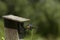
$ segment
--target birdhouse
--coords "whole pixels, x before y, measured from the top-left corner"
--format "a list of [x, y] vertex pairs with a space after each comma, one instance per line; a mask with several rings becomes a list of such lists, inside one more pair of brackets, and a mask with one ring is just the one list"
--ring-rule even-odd
[[[18, 17], [18, 16], [14, 16], [14, 15], [6, 15], [2, 17], [4, 18], [4, 31], [5, 31], [5, 40], [19, 40], [24, 33], [25, 30], [25, 28], [24, 28], [24, 22], [29, 21], [30, 19], [26, 19], [26, 18]], [[21, 34], [22, 34], [22, 35]], [[21, 35], [21, 36], [20, 35]]]

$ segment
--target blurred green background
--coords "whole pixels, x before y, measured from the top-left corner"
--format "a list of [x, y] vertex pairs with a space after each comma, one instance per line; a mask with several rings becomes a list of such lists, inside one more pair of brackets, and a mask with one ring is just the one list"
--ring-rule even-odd
[[[21, 16], [22, 17], [31, 19], [30, 23], [34, 26], [32, 27], [35, 27], [35, 29], [30, 32], [32, 34], [28, 37], [25, 37], [26, 40], [30, 40], [28, 39], [32, 40], [44, 40], [42, 39], [46, 40], [44, 39], [49, 40], [54, 40], [52, 39], [56, 40], [60, 40], [59, 37], [60, 39], [60, 0], [0, 0], [0, 40], [1, 40], [2, 37], [4, 37], [4, 29], [3, 25], [4, 27], [2, 17], [4, 15], [14, 14], [13, 15]], [[34, 34], [34, 35], [33, 36], [33, 34]], [[31, 36], [31, 39], [30, 38]]]

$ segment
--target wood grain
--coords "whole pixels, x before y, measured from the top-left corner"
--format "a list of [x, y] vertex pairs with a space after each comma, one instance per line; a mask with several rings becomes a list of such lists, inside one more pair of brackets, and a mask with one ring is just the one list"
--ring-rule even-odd
[[19, 39], [18, 32], [16, 29], [5, 28], [5, 40], [18, 40]]

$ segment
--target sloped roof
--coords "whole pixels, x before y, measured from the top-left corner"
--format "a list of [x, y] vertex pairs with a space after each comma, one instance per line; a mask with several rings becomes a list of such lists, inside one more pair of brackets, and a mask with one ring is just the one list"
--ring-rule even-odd
[[28, 19], [20, 17], [13, 15], [6, 15], [2, 17], [4, 18], [15, 21], [22, 22], [29, 21], [31, 19]]

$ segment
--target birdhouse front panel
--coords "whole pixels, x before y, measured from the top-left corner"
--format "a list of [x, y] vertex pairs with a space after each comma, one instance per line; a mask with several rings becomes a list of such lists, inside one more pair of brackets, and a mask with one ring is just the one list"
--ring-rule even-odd
[[4, 19], [5, 23], [4, 21], [5, 27], [15, 29], [17, 29], [18, 25], [17, 22], [18, 24], [18, 22], [7, 19]]

